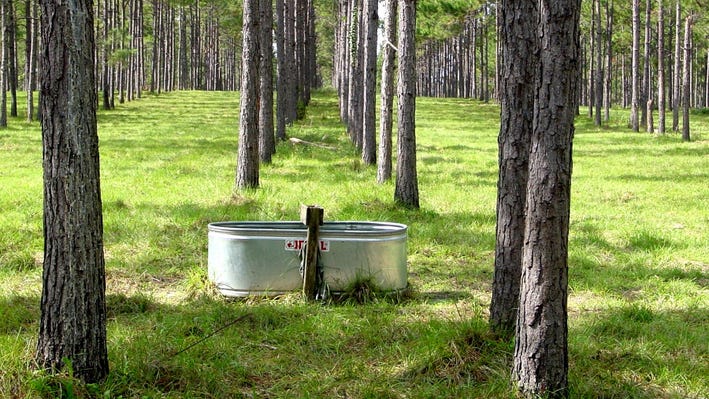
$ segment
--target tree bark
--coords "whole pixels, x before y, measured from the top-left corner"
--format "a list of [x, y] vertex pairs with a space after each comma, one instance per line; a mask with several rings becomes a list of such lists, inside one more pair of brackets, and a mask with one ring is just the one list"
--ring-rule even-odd
[[682, 89], [682, 111], [683, 115], [682, 134], [683, 141], [690, 141], [690, 118], [689, 114], [690, 102], [690, 91], [691, 69], [692, 41], [692, 33], [693, 15], [689, 14], [685, 19], [684, 42], [683, 48], [684, 46]]
[[34, 36], [36, 34], [32, 4], [32, 0], [25, 0], [25, 18], [26, 26], [25, 49], [25, 84], [26, 98], [27, 122], [32, 122], [34, 118], [34, 103], [33, 99], [35, 56], [36, 48], [34, 45]]
[[594, 120], [595, 126], [601, 126], [602, 122], [602, 117], [601, 112], [603, 101], [603, 84], [604, 80], [603, 75], [603, 44], [601, 18], [601, 9], [600, 0], [594, 0], [595, 16], [596, 20], [595, 24], [596, 28], [595, 36], [596, 52], [596, 56], [595, 63], [596, 61], [595, 82], [595, 100], [596, 112]]
[[288, 75], [287, 71], [288, 67], [288, 58], [286, 54], [285, 31], [285, 14], [284, 16], [285, 9], [284, 0], [276, 0], [275, 8], [276, 16], [276, 31], [277, 70], [278, 74], [277, 79], [277, 101], [276, 124], [276, 135], [279, 140], [286, 140], [286, 121], [288, 120], [287, 101], [288, 96], [287, 91], [289, 87], [288, 82]]
[[536, 52], [537, 46], [536, 19], [529, 16], [538, 15], [537, 0], [502, 0], [500, 4], [501, 42], [502, 57], [500, 87], [501, 120], [498, 141], [499, 172], [497, 191], [497, 215], [495, 261], [495, 268], [490, 309], [490, 325], [492, 329], [501, 333], [513, 333], [518, 310], [522, 254], [524, 239], [526, 191], [528, 174], [529, 148], [533, 126], [534, 106], [534, 83], [537, 65]]
[[651, 101], [652, 95], [651, 81], [650, 77], [651, 71], [650, 64], [650, 60], [651, 20], [651, 8], [652, 0], [646, 0], [645, 21], [644, 55], [643, 58], [643, 75], [641, 100], [642, 108], [641, 123], [645, 126], [647, 126], [647, 132], [652, 132], [650, 129], [650, 117], [647, 113], [652, 109], [647, 103]]
[[381, 86], [380, 130], [380, 137], [378, 161], [377, 182], [383, 183], [391, 179], [392, 169], [392, 138], [393, 116], [394, 80], [394, 72], [396, 52], [394, 45], [396, 41], [396, 32], [397, 0], [386, 0], [385, 8], [387, 13], [384, 25], [384, 35], [385, 41], [383, 49], [383, 56]]
[[673, 88], [672, 103], [673, 115], [672, 130], [676, 133], [679, 129], [679, 110], [681, 103], [680, 99], [681, 93], [681, 55], [682, 57], [681, 48], [681, 11], [680, 0], [677, 0], [675, 10], [675, 43], [673, 77]]
[[378, 0], [365, 0], [365, 13], [363, 17], [365, 36], [364, 44], [363, 87], [363, 95], [362, 114], [363, 118], [362, 125], [362, 160], [365, 165], [372, 165], [376, 163], [376, 99], [377, 55], [378, 23], [379, 21], [377, 9], [378, 5]]
[[406, 207], [419, 208], [419, 196], [416, 165], [415, 117], [416, 83], [416, 58], [415, 37], [416, 15], [416, 0], [399, 0], [399, 39], [398, 43], [399, 57], [398, 113], [397, 173], [394, 200]]
[[17, 98], [17, 89], [18, 83], [16, 45], [16, 32], [17, 28], [16, 23], [13, 0], [6, 0], [6, 22], [5, 22], [7, 54], [6, 55], [7, 81], [7, 88], [9, 89], [11, 98], [10, 101], [10, 116], [14, 117], [18, 117]]
[[106, 341], [105, 276], [101, 196], [100, 189], [98, 140], [96, 118], [97, 98], [95, 90], [93, 12], [90, 0], [68, 1], [41, 1], [42, 37], [42, 63], [41, 96], [44, 181], [44, 237], [45, 241], [40, 325], [36, 359], [40, 367], [53, 371], [62, 370], [70, 361], [74, 376], [88, 382], [101, 381], [109, 373]]
[[259, 75], [258, 71], [259, 61], [259, 0], [243, 0], [243, 25], [242, 34], [243, 38], [242, 57], [242, 78], [240, 108], [238, 152], [236, 180], [236, 189], [258, 188], [259, 184], [259, 151], [258, 147], [259, 141], [258, 119]]
[[658, 134], [665, 134], [665, 111], [666, 107], [665, 102], [665, 76], [664, 29], [664, 15], [663, 0], [658, 0], [658, 30], [657, 47], [658, 55], [657, 78], [658, 119]]
[[259, 68], [260, 80], [259, 131], [259, 148], [260, 160], [265, 163], [270, 163], [272, 156], [276, 151], [273, 118], [273, 59], [272, 44], [273, 40], [272, 33], [273, 17], [272, 0], [260, 0], [260, 19], [259, 23], [260, 27], [260, 64]]
[[571, 171], [572, 167], [571, 152], [574, 127], [576, 88], [579, 58], [579, 34], [580, 0], [540, 0], [539, 46], [540, 65], [537, 73], [535, 93], [536, 97], [534, 123], [530, 149], [529, 170], [526, 199], [526, 221], [522, 268], [520, 300], [516, 331], [513, 376], [523, 394], [529, 397], [568, 397], [568, 347], [567, 340], [568, 242]]
[[631, 82], [631, 103], [630, 124], [633, 131], [638, 133], [639, 129], [639, 117], [638, 113], [639, 101], [638, 73], [639, 63], [639, 0], [632, 0], [632, 43]]

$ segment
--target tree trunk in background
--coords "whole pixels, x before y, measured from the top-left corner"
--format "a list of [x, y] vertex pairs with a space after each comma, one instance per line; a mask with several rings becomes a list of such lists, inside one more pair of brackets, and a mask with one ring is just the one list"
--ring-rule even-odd
[[365, 37], [363, 50], [364, 52], [363, 78], [362, 147], [362, 160], [365, 165], [372, 165], [376, 163], [376, 96], [377, 60], [377, 45], [378, 37], [377, 33], [379, 20], [377, 10], [378, 4], [378, 0], [365, 0], [365, 5], [363, 18]]
[[516, 330], [513, 376], [522, 393], [529, 397], [568, 397], [568, 335], [567, 312], [568, 276], [568, 243], [571, 171], [572, 167], [571, 151], [574, 128], [576, 86], [579, 61], [579, 34], [580, 0], [541, 0], [539, 13], [540, 63], [536, 80], [536, 97], [534, 123], [530, 149], [529, 170], [526, 199], [526, 222], [521, 281], [520, 302]]
[[394, 45], [396, 37], [397, 0], [386, 0], [385, 7], [387, 14], [384, 24], [384, 39], [381, 87], [380, 130], [380, 137], [378, 161], [377, 180], [379, 183], [383, 183], [391, 179], [392, 169], [392, 138], [393, 116], [394, 80], [394, 74], [396, 51]]
[[258, 71], [259, 61], [259, 0], [243, 0], [243, 26], [242, 33], [243, 39], [241, 91], [238, 148], [236, 183], [236, 189], [258, 188], [259, 184], [259, 151], [258, 147], [259, 141], [258, 119], [259, 75]]
[[2, 44], [2, 48], [0, 51], [0, 127], [7, 127], [8, 120], [7, 117], [7, 93], [5, 89], [7, 86], [7, 65], [6, 36], [6, 30], [8, 1], [6, 0], [0, 0], [0, 28], [2, 31], [0, 41]]
[[34, 104], [33, 99], [35, 56], [36, 48], [34, 45], [34, 36], [36, 34], [32, 4], [32, 0], [25, 0], [25, 19], [26, 25], [25, 48], [25, 84], [26, 98], [27, 122], [32, 122], [34, 114]]
[[273, 17], [272, 0], [260, 0], [260, 19], [259, 23], [260, 29], [260, 63], [259, 70], [260, 78], [259, 133], [259, 150], [260, 160], [265, 163], [270, 163], [272, 155], [276, 152], [273, 117], [273, 56], [272, 45], [273, 39], [272, 35]]
[[684, 49], [682, 83], [682, 109], [683, 113], [682, 138], [685, 141], [690, 141], [690, 119], [689, 115], [690, 101], [690, 92], [692, 43], [692, 31], [693, 17], [690, 13], [685, 19], [684, 43], [683, 46]]
[[398, 114], [397, 171], [395, 193], [395, 201], [407, 207], [414, 208], [419, 208], [419, 196], [416, 165], [415, 117], [416, 83], [416, 57], [415, 38], [416, 16], [416, 0], [399, 0], [399, 39], [398, 43], [399, 57]]
[[632, 46], [631, 50], [632, 54], [631, 69], [631, 92], [631, 103], [630, 124], [633, 131], [638, 133], [639, 129], [639, 117], [638, 113], [639, 101], [639, 89], [638, 85], [639, 61], [639, 0], [633, 0], [632, 5]]
[[288, 95], [287, 91], [289, 87], [288, 78], [288, 58], [286, 53], [285, 30], [284, 0], [276, 0], [275, 8], [276, 16], [276, 27], [275, 31], [276, 35], [277, 67], [278, 74], [277, 79], [277, 98], [276, 129], [276, 135], [279, 140], [286, 140], [286, 123], [288, 119], [287, 102]]
[[595, 82], [595, 102], [596, 112], [594, 122], [595, 126], [601, 126], [602, 117], [601, 112], [603, 101], [603, 84], [604, 80], [603, 75], [603, 44], [601, 18], [601, 9], [600, 0], [594, 0], [596, 33], [595, 41], [596, 47], [596, 56], [595, 63], [596, 61]]
[[651, 20], [651, 4], [652, 0], [646, 0], [645, 21], [644, 55], [643, 56], [643, 75], [642, 86], [641, 103], [642, 109], [641, 122], [643, 126], [647, 126], [647, 131], [651, 133], [648, 113], [651, 108], [647, 104], [653, 96], [652, 94], [650, 74], [651, 75], [650, 60]]
[[657, 49], [658, 53], [657, 80], [658, 116], [658, 134], [665, 134], [665, 111], [666, 107], [665, 102], [665, 68], [664, 37], [664, 15], [663, 0], [658, 0], [658, 28]]
[[288, 87], [284, 91], [287, 97], [286, 106], [286, 123], [291, 123], [297, 119], [297, 103], [298, 99], [297, 84], [298, 75], [297, 74], [296, 56], [295, 23], [296, 16], [295, 9], [295, 1], [291, 0], [284, 0], [285, 10], [284, 16], [285, 20], [284, 24], [285, 28], [285, 49], [287, 80]]
[[612, 95], [611, 88], [612, 90], [613, 53], [612, 48], [613, 40], [612, 42], [613, 34], [613, 12], [614, 12], [612, 0], [608, 0], [606, 3], [606, 48], [605, 67], [604, 92], [604, 121], [608, 122], [610, 119], [610, 111], [612, 100]]
[[362, 113], [363, 91], [363, 82], [361, 77], [363, 76], [363, 52], [364, 35], [362, 27], [363, 15], [362, 4], [364, 0], [354, 0], [353, 25], [352, 32], [352, 69], [350, 81], [350, 92], [348, 117], [349, 123], [349, 134], [352, 141], [360, 151], [362, 147], [362, 126], [363, 118]]
[[536, 50], [537, 46], [536, 18], [530, 17], [538, 15], [537, 0], [502, 0], [500, 4], [501, 58], [500, 100], [501, 110], [500, 132], [498, 138], [499, 172], [497, 190], [497, 217], [495, 259], [495, 268], [490, 309], [490, 325], [493, 330], [505, 334], [513, 334], [518, 310], [522, 254], [524, 241], [525, 207], [528, 172], [529, 148], [533, 125], [534, 107], [534, 84], [537, 66]]
[[16, 46], [16, 34], [17, 28], [13, 0], [6, 0], [7, 2], [6, 18], [7, 18], [5, 27], [6, 31], [7, 61], [6, 65], [8, 74], [7, 83], [7, 88], [9, 89], [11, 97], [10, 112], [10, 116], [14, 117], [18, 117], [17, 98], [17, 92], [18, 80]]
[[681, 11], [680, 0], [677, 0], [675, 10], [675, 43], [673, 77], [673, 90], [672, 101], [673, 117], [672, 130], [676, 132], [679, 130], [679, 110], [681, 103], [680, 99], [681, 93], [681, 55], [682, 57], [681, 48]]
[[97, 382], [105, 378], [109, 370], [106, 342], [105, 276], [98, 142], [96, 118], [97, 101], [94, 68], [94, 51], [93, 12], [90, 0], [68, 2], [41, 1], [42, 31], [42, 64], [41, 93], [44, 182], [44, 237], [45, 241], [40, 324], [36, 360], [40, 367], [55, 372], [63, 369], [70, 362], [73, 375], [87, 382]]
[[186, 15], [184, 6], [180, 6], [179, 16], [180, 14], [179, 27], [179, 67], [178, 88], [181, 90], [185, 90], [189, 87], [188, 83], [189, 79], [188, 56], [187, 45], [187, 26]]

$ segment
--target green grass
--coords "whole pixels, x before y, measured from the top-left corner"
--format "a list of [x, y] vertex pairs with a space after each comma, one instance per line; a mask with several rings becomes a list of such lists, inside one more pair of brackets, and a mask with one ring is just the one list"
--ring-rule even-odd
[[[339, 122], [335, 96], [330, 92], [317, 92], [304, 120], [289, 128], [289, 135], [335, 147], [334, 151], [280, 142], [272, 165], [261, 166], [261, 189], [234, 194], [238, 98], [236, 93], [181, 92], [150, 96], [99, 114], [108, 304], [108, 339], [111, 373], [104, 383], [83, 387], [67, 375], [49, 376], [35, 370], [32, 363], [38, 325], [42, 251], [42, 201], [41, 136], [38, 126], [13, 118], [0, 135], [0, 397], [195, 398], [258, 397], [367, 398], [516, 397], [508, 377], [514, 345], [486, 332], [494, 243], [498, 108], [493, 105], [458, 99], [418, 99], [417, 130], [421, 211], [402, 209], [393, 204], [393, 183], [375, 184], [376, 169], [362, 165]], [[570, 241], [570, 378], [572, 397], [703, 398], [709, 396], [709, 289], [709, 115], [693, 114], [693, 142], [684, 144], [676, 133], [659, 136], [628, 132], [626, 111], [614, 110], [609, 127], [595, 128], [585, 115], [578, 118], [575, 142]], [[296, 294], [274, 299], [223, 300], [206, 281], [207, 223], [226, 220], [298, 220], [299, 204], [322, 204], [326, 220], [378, 220], [409, 224], [408, 258], [411, 293], [401, 298], [372, 297], [324, 305], [303, 303]]]

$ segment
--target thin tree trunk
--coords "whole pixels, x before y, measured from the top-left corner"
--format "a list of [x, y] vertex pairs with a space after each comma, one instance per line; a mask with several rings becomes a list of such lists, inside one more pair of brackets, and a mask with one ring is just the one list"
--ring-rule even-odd
[[40, 323], [36, 359], [41, 368], [57, 372], [70, 364], [74, 376], [88, 382], [97, 382], [105, 378], [109, 370], [106, 342], [105, 273], [97, 127], [96, 118], [97, 100], [94, 69], [94, 48], [93, 13], [91, 0], [80, 0], [71, 2], [41, 1], [41, 9], [43, 46], [41, 52], [42, 62], [41, 95], [44, 181], [44, 237], [45, 243]]
[[260, 78], [259, 133], [259, 148], [260, 160], [265, 163], [270, 163], [272, 155], [276, 152], [273, 117], [273, 59], [272, 44], [273, 40], [272, 33], [273, 17], [272, 0], [260, 0], [260, 19], [259, 23], [260, 29], [260, 63], [259, 72]]
[[682, 89], [682, 109], [683, 113], [682, 138], [685, 141], [690, 141], [690, 115], [689, 117], [690, 99], [691, 59], [692, 51], [692, 33], [693, 15], [689, 14], [685, 19], [684, 42], [683, 72]]
[[633, 131], [638, 133], [639, 129], [639, 117], [638, 113], [639, 101], [639, 78], [638, 80], [639, 68], [639, 0], [632, 0], [632, 41], [631, 82], [631, 103], [630, 124]]
[[8, 123], [7, 112], [7, 94], [6, 90], [7, 84], [7, 61], [6, 40], [7, 40], [5, 27], [7, 23], [7, 16], [8, 0], [0, 0], [0, 28], [2, 31], [0, 41], [2, 48], [0, 51], [0, 127], [7, 127]]
[[651, 20], [651, 8], [652, 0], [646, 0], [645, 21], [644, 58], [642, 97], [643, 113], [642, 111], [641, 121], [643, 125], [647, 126], [647, 132], [652, 133], [650, 120], [651, 118], [648, 114], [652, 108], [647, 103], [651, 101], [653, 96], [652, 90], [650, 60]]
[[362, 160], [365, 165], [372, 165], [376, 163], [376, 88], [377, 66], [377, 33], [379, 20], [377, 10], [378, 4], [378, 0], [365, 0], [365, 13], [363, 17], [365, 37], [364, 44], [363, 86], [362, 137]]
[[259, 185], [259, 151], [258, 146], [259, 142], [258, 119], [259, 75], [258, 70], [259, 62], [259, 0], [243, 0], [243, 26], [242, 69], [238, 151], [236, 181], [236, 189], [257, 188]]
[[391, 179], [392, 169], [392, 137], [393, 115], [394, 81], [394, 74], [396, 51], [394, 44], [396, 41], [397, 0], [386, 0], [386, 18], [384, 24], [384, 39], [381, 88], [380, 137], [377, 178], [378, 183], [383, 183]]
[[36, 49], [34, 46], [34, 35], [36, 35], [32, 5], [32, 0], [25, 0], [25, 18], [26, 26], [25, 49], [25, 84], [26, 98], [27, 122], [32, 122], [34, 114], [34, 104], [33, 100], [34, 80], [35, 53]]
[[415, 32], [416, 20], [416, 0], [399, 0], [399, 39], [398, 43], [399, 57], [398, 112], [397, 172], [395, 193], [394, 197], [396, 202], [411, 208], [419, 208], [419, 196], [416, 165], [416, 142], [415, 138], [416, 62]]
[[287, 64], [288, 58], [286, 54], [285, 31], [284, 0], [276, 0], [275, 8], [276, 16], [276, 41], [278, 81], [277, 82], [277, 94], [276, 135], [279, 140], [286, 140], [286, 121], [288, 120], [287, 101], [288, 95], [287, 90], [289, 89], [287, 68], [290, 66]]
[[657, 84], [658, 112], [658, 134], [665, 134], [665, 111], [666, 107], [665, 102], [665, 68], [664, 37], [664, 15], [663, 0], [658, 0], [658, 34], [657, 45], [658, 49]]
[[11, 97], [10, 112], [10, 116], [14, 117], [18, 117], [17, 96], [17, 89], [18, 83], [16, 45], [16, 32], [17, 30], [13, 0], [6, 0], [7, 4], [6, 17], [7, 17], [6, 26], [6, 30], [7, 62], [6, 66], [8, 75], [7, 84]]
[[612, 0], [608, 0], [606, 3], [606, 47], [605, 68], [604, 91], [604, 119], [607, 123], [610, 119], [610, 110], [612, 103], [612, 87], [613, 53], [612, 49], [613, 39], [613, 15], [614, 9]]
[[675, 43], [673, 77], [673, 92], [672, 99], [673, 117], [672, 130], [676, 133], [679, 129], [679, 110], [681, 103], [680, 97], [681, 95], [681, 46], [681, 13], [680, 0], [677, 0], [675, 10]]
[[603, 75], [603, 44], [601, 18], [601, 9], [600, 0], [595, 0], [594, 3], [596, 23], [596, 37], [595, 41], [596, 47], [596, 57], [595, 86], [595, 99], [596, 113], [594, 121], [595, 126], [601, 126], [602, 117], [601, 112], [603, 100], [603, 84], [604, 80]]
[[497, 211], [495, 265], [490, 312], [490, 326], [494, 330], [507, 335], [514, 332], [519, 301], [520, 277], [522, 270], [522, 251], [524, 242], [525, 206], [528, 174], [529, 146], [533, 127], [534, 105], [534, 83], [537, 66], [536, 52], [537, 46], [536, 20], [529, 15], [538, 15], [537, 0], [501, 0], [500, 10], [502, 63], [500, 85], [501, 124], [498, 138], [499, 170], [497, 190]]

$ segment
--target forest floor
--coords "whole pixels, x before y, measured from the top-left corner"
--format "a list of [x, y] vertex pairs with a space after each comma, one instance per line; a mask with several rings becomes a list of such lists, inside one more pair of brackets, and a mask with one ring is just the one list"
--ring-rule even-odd
[[[33, 368], [39, 313], [42, 260], [42, 207], [41, 134], [38, 124], [12, 118], [0, 135], [0, 398], [286, 398], [515, 398], [509, 374], [514, 344], [488, 333], [487, 320], [493, 265], [499, 107], [471, 100], [419, 98], [417, 106], [418, 170], [421, 210], [402, 209], [393, 202], [394, 183], [376, 184], [376, 168], [363, 165], [339, 122], [335, 93], [317, 91], [304, 119], [288, 129], [289, 136], [332, 148], [280, 142], [272, 164], [261, 166], [261, 189], [234, 194], [238, 104], [238, 93], [176, 92], [150, 96], [98, 113], [107, 272], [108, 344], [111, 372], [105, 383], [83, 386], [67, 375], [50, 376]], [[709, 114], [693, 114], [693, 142], [684, 143], [678, 134], [631, 133], [626, 127], [627, 111], [614, 109], [609, 126], [596, 129], [587, 115], [578, 116], [575, 140], [569, 255], [569, 337], [571, 397], [596, 398], [709, 398], [709, 146]], [[375, 293], [328, 304], [308, 304], [295, 293], [275, 298], [224, 299], [207, 280], [207, 224], [227, 220], [298, 220], [300, 204], [321, 204], [327, 221], [350, 220], [388, 221], [408, 224], [408, 292], [397, 297]]]

